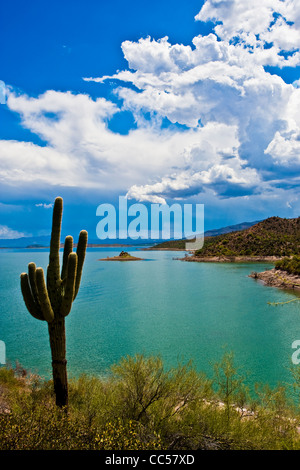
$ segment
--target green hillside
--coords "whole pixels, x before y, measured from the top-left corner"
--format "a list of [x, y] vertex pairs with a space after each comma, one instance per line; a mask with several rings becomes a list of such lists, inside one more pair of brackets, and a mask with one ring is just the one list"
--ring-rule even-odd
[[[240, 231], [250, 227], [258, 222], [244, 222], [239, 224], [227, 226], [222, 228], [209, 230], [205, 232], [205, 237], [215, 237], [215, 236], [236, 231]], [[181, 239], [179, 240], [169, 240], [155, 245], [148, 250], [151, 250], [163, 249], [168, 250], [185, 250], [186, 239]], [[191, 242], [196, 239], [193, 239], [188, 241]]]
[[158, 249], [175, 250], [185, 250], [185, 246], [186, 240], [182, 239], [180, 240], [171, 240], [160, 243], [153, 246], [149, 248], [146, 249], [149, 250], [154, 250], [154, 251]]
[[204, 247], [196, 252], [195, 256], [199, 257], [216, 256], [275, 256], [282, 257], [300, 254], [300, 217], [293, 219], [288, 219], [277, 217], [271, 217], [254, 225], [247, 229], [218, 236], [205, 238]]

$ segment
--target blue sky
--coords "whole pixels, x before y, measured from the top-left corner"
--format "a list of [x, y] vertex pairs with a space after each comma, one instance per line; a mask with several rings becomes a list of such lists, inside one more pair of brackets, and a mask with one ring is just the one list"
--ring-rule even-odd
[[155, 0], [150, 2], [130, 1], [16, 1], [1, 3], [0, 12], [1, 62], [0, 73], [0, 102], [5, 87], [6, 100], [0, 107], [0, 238], [10, 238], [23, 235], [43, 235], [48, 233], [51, 219], [51, 203], [58, 194], [65, 200], [64, 233], [76, 234], [82, 228], [87, 228], [91, 238], [96, 238], [96, 207], [103, 202], [117, 203], [119, 196], [126, 195], [132, 203], [205, 203], [205, 230], [246, 221], [260, 220], [268, 216], [299, 217], [300, 119], [298, 111], [300, 103], [300, 7], [295, 0], [209, 0], [203, 1]]

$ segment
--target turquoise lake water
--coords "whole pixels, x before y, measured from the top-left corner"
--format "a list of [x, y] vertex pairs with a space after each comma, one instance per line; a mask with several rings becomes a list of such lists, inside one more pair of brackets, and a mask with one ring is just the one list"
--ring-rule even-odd
[[[150, 251], [129, 251], [148, 260], [135, 262], [105, 262], [97, 260], [119, 253], [120, 249], [90, 249], [87, 253], [80, 291], [66, 320], [67, 338], [67, 354], [69, 375], [76, 376], [84, 372], [102, 375], [123, 356], [141, 353], [148, 355], [160, 355], [168, 367], [192, 359], [196, 368], [210, 375], [212, 371], [212, 364], [220, 360], [225, 350], [234, 352], [236, 363], [242, 367], [250, 384], [257, 382], [275, 385], [279, 382], [291, 382], [290, 369], [292, 365], [292, 342], [300, 339], [300, 305], [297, 301], [278, 307], [270, 306], [267, 302], [281, 302], [295, 298], [295, 294], [262, 285], [248, 276], [253, 270], [260, 271], [273, 267], [267, 263], [251, 264], [188, 263], [173, 259], [184, 255], [180, 252]], [[22, 298], [19, 285], [19, 274], [27, 269], [28, 263], [32, 261], [46, 269], [48, 262], [48, 251], [39, 249], [27, 250], [0, 250], [0, 340], [5, 341], [7, 361], [14, 363], [17, 359], [22, 366], [47, 378], [51, 376], [51, 363], [46, 323], [34, 319], [27, 311]]]

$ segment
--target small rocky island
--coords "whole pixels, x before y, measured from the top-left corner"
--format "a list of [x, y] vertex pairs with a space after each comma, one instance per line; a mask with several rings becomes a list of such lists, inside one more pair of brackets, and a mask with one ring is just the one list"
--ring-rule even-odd
[[98, 259], [101, 261], [134, 261], [143, 260], [143, 258], [134, 257], [127, 252], [123, 251], [121, 251], [121, 253], [117, 256], [104, 258], [102, 259]]

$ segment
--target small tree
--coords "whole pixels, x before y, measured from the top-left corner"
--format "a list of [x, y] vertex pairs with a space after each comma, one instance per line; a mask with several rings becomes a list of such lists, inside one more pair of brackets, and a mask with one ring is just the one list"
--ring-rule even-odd
[[215, 381], [218, 387], [218, 392], [220, 396], [224, 401], [228, 428], [230, 423], [230, 410], [236, 399], [236, 405], [239, 401], [243, 400], [243, 396], [246, 392], [243, 381], [244, 381], [244, 377], [240, 375], [234, 363], [234, 354], [231, 352], [226, 352], [220, 362], [215, 364], [214, 368], [215, 374]]
[[32, 316], [38, 320], [47, 321], [51, 349], [53, 378], [56, 403], [60, 408], [68, 405], [68, 392], [66, 350], [65, 318], [70, 312], [72, 304], [76, 297], [79, 289], [86, 250], [88, 234], [85, 230], [80, 232], [76, 253], [73, 250], [73, 239], [70, 235], [65, 238], [62, 269], [60, 273], [60, 261], [59, 257], [61, 225], [63, 206], [63, 198], [57, 197], [54, 204], [50, 247], [49, 264], [47, 270], [47, 278], [45, 283], [43, 268], [39, 267], [37, 269], [35, 263], [28, 263], [28, 273], [21, 273], [21, 288], [25, 305]]

